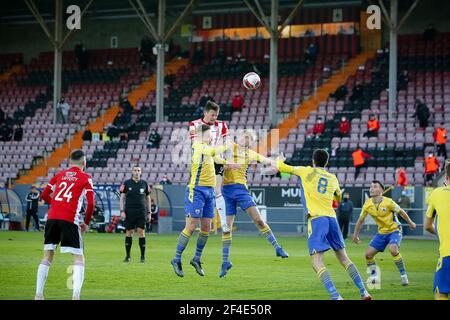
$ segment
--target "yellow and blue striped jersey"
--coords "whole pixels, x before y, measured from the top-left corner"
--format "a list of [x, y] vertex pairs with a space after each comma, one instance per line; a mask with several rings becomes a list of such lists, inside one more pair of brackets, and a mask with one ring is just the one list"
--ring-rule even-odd
[[341, 196], [341, 192], [338, 181], [335, 175], [328, 172], [322, 168], [305, 167], [301, 166], [295, 167], [287, 165], [278, 159], [277, 164], [278, 169], [280, 172], [289, 173], [298, 176], [300, 179], [300, 188], [302, 204], [306, 213], [310, 217], [317, 217], [321, 216], [336, 217], [336, 213], [332, 206], [333, 200], [340, 201]]
[[192, 145], [191, 170], [191, 177], [189, 185], [190, 190], [197, 186], [202, 186], [215, 187], [216, 181], [213, 157], [217, 154], [224, 152], [227, 148], [227, 146], [210, 147], [206, 143], [200, 142], [194, 142]]
[[433, 192], [432, 192], [427, 201], [428, 203], [428, 208], [426, 214], [427, 217], [431, 218], [435, 217], [435, 226], [438, 237], [440, 244], [439, 249], [440, 257], [442, 258], [450, 255], [450, 190], [450, 186], [436, 188]]
[[236, 184], [241, 184], [247, 186], [247, 171], [250, 163], [255, 161], [260, 162], [268, 158], [266, 158], [254, 151], [246, 148], [240, 148], [236, 143], [229, 152], [228, 157], [230, 163], [239, 164], [241, 168], [233, 169], [225, 168], [224, 172], [223, 185]]
[[393, 232], [399, 230], [401, 225], [398, 219], [397, 214], [400, 210], [399, 205], [395, 203], [392, 199], [387, 197], [383, 197], [383, 200], [379, 204], [375, 204], [372, 197], [366, 200], [362, 208], [360, 216], [361, 218], [365, 218], [369, 213], [373, 218], [378, 227], [378, 233], [383, 234], [388, 234]]

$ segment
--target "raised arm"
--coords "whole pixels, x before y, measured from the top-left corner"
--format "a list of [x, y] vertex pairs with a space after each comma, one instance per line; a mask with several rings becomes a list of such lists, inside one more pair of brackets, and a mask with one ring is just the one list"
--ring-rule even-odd
[[409, 216], [406, 212], [406, 211], [401, 208], [400, 209], [398, 212], [398, 213], [408, 224], [410, 229], [413, 230], [416, 228], [416, 225]]

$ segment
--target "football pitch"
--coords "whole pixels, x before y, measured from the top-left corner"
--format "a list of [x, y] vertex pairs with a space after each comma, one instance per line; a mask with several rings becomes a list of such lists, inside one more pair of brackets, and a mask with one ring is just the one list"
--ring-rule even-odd
[[[205, 277], [198, 276], [189, 262], [194, 253], [197, 233], [192, 238], [183, 256], [184, 279], [175, 275], [169, 262], [173, 258], [178, 235], [147, 234], [147, 261], [139, 264], [139, 248], [137, 238], [133, 238], [132, 263], [124, 263], [124, 235], [90, 233], [84, 235], [86, 264], [85, 278], [81, 299], [118, 300], [131, 300], [146, 299], [159, 300], [176, 299], [199, 300], [203, 299], [224, 300], [251, 300], [256, 299], [283, 300], [327, 300], [329, 296], [311, 268], [305, 237], [277, 237], [280, 243], [291, 256], [287, 259], [277, 258], [270, 244], [261, 236], [234, 235], [231, 250], [231, 260], [234, 266], [225, 278], [218, 278], [221, 264], [221, 236], [211, 235], [205, 248], [203, 257]], [[382, 253], [377, 256], [377, 262], [381, 270], [381, 289], [369, 290], [375, 300], [433, 299], [432, 286], [438, 251], [438, 241], [404, 239], [401, 250], [405, 261], [410, 283], [406, 288], [401, 286], [399, 273], [389, 252]], [[42, 257], [43, 233], [8, 232], [0, 232], [0, 299], [34, 299], [37, 268]], [[68, 268], [73, 262], [70, 254], [59, 254], [59, 248], [48, 277], [44, 294], [46, 299], [71, 299], [71, 291], [66, 284], [71, 281]], [[344, 299], [359, 299], [358, 292], [345, 271], [338, 263], [333, 253], [329, 251], [326, 255], [326, 263], [336, 287]], [[347, 249], [350, 257], [361, 272], [363, 279], [367, 279], [364, 254], [369, 239], [365, 239], [358, 247], [347, 238]]]

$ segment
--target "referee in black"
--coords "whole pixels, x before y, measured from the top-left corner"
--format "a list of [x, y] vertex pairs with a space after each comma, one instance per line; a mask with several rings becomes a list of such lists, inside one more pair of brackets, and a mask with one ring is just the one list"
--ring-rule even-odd
[[30, 218], [32, 217], [34, 219], [35, 225], [35, 229], [40, 232], [40, 225], [38, 215], [38, 209], [41, 192], [33, 185], [31, 188], [30, 192], [26, 195], [26, 204], [27, 202], [26, 211], [26, 218], [25, 231], [29, 231]]
[[140, 263], [145, 262], [145, 248], [146, 244], [145, 237], [145, 228], [146, 222], [150, 220], [151, 216], [151, 188], [146, 181], [140, 179], [142, 172], [140, 166], [136, 165], [132, 169], [132, 178], [123, 182], [120, 188], [121, 195], [120, 200], [121, 217], [125, 219], [124, 223], [126, 231], [125, 245], [126, 251], [126, 256], [124, 262], [130, 262], [131, 260], [130, 253], [132, 245], [132, 238], [135, 228], [137, 228], [141, 253]]

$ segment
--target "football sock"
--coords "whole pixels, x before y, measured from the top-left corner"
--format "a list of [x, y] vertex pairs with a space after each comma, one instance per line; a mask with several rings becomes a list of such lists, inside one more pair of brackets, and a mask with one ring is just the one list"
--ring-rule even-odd
[[74, 266], [73, 267], [73, 297], [79, 299], [81, 290], [83, 284], [84, 278], [84, 263], [82, 262], [75, 262]]
[[128, 235], [125, 239], [126, 256], [129, 257], [130, 257], [130, 253], [132, 245], [132, 237], [128, 237]]
[[330, 295], [331, 300], [337, 300], [341, 297], [337, 290], [332, 280], [328, 271], [324, 266], [323, 268], [318, 271], [317, 274], [323, 285]]
[[141, 257], [145, 257], [146, 242], [146, 238], [144, 237], [140, 238], [139, 239], [139, 244], [141, 253]]
[[216, 196], [216, 208], [219, 214], [220, 218], [220, 224], [223, 225], [227, 223], [226, 215], [226, 211], [225, 209], [226, 207], [224, 198], [221, 194]]
[[406, 273], [404, 262], [400, 253], [397, 254], [399, 255], [394, 256], [394, 261], [401, 275], [405, 275]]
[[268, 225], [263, 226], [265, 227], [260, 227], [258, 224], [257, 226], [262, 234], [266, 237], [270, 244], [276, 249], [278, 249], [280, 246], [277, 241], [273, 233]]
[[177, 242], [176, 252], [175, 259], [178, 263], [179, 261], [180, 263], [182, 254], [187, 245], [192, 234], [189, 230], [185, 229], [181, 232]]
[[37, 277], [36, 292], [36, 296], [43, 296], [43, 293], [45, 284], [48, 274], [49, 269], [52, 263], [46, 260], [42, 260], [38, 268]]
[[367, 292], [363, 282], [359, 273], [356, 267], [353, 263], [349, 263], [345, 268], [356, 286], [359, 289], [361, 297], [362, 296], [366, 294], [366, 292]]
[[204, 248], [208, 239], [209, 233], [201, 230], [198, 237], [195, 255], [194, 258], [195, 261], [199, 262]]
[[223, 253], [222, 257], [222, 261], [225, 262], [229, 262], [229, 254], [232, 241], [232, 234], [230, 233], [222, 234], [222, 235], [222, 253]]
[[369, 269], [371, 273], [371, 275], [375, 275], [376, 273], [376, 267], [375, 258], [367, 259], [366, 257], [366, 262]]

